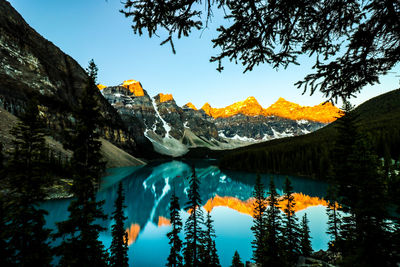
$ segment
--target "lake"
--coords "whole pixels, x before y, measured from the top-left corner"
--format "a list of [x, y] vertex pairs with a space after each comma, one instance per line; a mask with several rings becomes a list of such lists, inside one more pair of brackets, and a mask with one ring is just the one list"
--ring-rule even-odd
[[[126, 227], [129, 237], [129, 262], [131, 266], [164, 266], [169, 253], [169, 246], [166, 234], [171, 230], [168, 207], [171, 195], [174, 189], [179, 198], [181, 207], [181, 217], [184, 222], [189, 215], [183, 208], [188, 199], [187, 195], [189, 183], [188, 178], [191, 174], [191, 163], [195, 164], [197, 175], [200, 179], [200, 192], [204, 213], [209, 210], [213, 219], [216, 233], [216, 245], [222, 266], [230, 266], [234, 251], [238, 251], [243, 262], [250, 260], [252, 256], [252, 250], [251, 243], [253, 235], [250, 229], [252, 225], [252, 194], [256, 175], [252, 173], [223, 171], [218, 168], [215, 161], [209, 160], [187, 162], [175, 161], [152, 163], [145, 166], [108, 169], [108, 176], [104, 177], [98, 196], [98, 200], [105, 200], [104, 209], [105, 213], [109, 215], [113, 212], [118, 183], [122, 182], [125, 194], [125, 215], [127, 216]], [[295, 192], [296, 208], [296, 214], [299, 219], [306, 213], [310, 221], [312, 244], [314, 250], [326, 249], [329, 238], [326, 234], [327, 224], [326, 203], [323, 199], [327, 187], [325, 183], [298, 177], [290, 177]], [[67, 209], [70, 199], [48, 201], [42, 206], [50, 212], [46, 219], [49, 227], [55, 229], [55, 223], [64, 220], [68, 217]], [[269, 183], [269, 178], [273, 177], [279, 194], [281, 194], [286, 176], [270, 175], [262, 175], [262, 182], [267, 187]], [[108, 220], [100, 223], [109, 230], [99, 235], [107, 249], [110, 245], [112, 220]], [[182, 230], [182, 240], [184, 239]]]

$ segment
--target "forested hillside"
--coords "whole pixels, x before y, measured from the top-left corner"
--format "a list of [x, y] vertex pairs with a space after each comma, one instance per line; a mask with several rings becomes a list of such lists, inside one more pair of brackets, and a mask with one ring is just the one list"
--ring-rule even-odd
[[[242, 170], [256, 172], [266, 172], [299, 175], [310, 176], [318, 178], [324, 178], [330, 173], [332, 158], [332, 152], [336, 143], [341, 141], [336, 139], [337, 132], [336, 128], [339, 122], [334, 122], [328, 126], [317, 131], [303, 136], [292, 137], [271, 141], [234, 150], [224, 155], [220, 160], [220, 167], [233, 170]], [[352, 111], [358, 115], [357, 122], [358, 131], [363, 135], [371, 139], [375, 152], [381, 157], [398, 159], [400, 155], [400, 89], [398, 89], [371, 99], [367, 101]]]

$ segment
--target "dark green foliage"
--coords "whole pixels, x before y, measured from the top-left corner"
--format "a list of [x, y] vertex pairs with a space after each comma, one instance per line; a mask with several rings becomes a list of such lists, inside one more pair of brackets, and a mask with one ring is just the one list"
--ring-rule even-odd
[[99, 136], [97, 132], [97, 128], [101, 117], [97, 103], [94, 98], [95, 82], [95, 73], [89, 73], [89, 82], [83, 93], [79, 108], [76, 113], [77, 124], [71, 146], [73, 152], [73, 156], [71, 162], [71, 167], [73, 171], [73, 184], [71, 188], [71, 192], [75, 198], [70, 204], [68, 210], [70, 214], [67, 220], [57, 224], [58, 232], [53, 236], [56, 238], [62, 238], [61, 243], [56, 249], [56, 255], [60, 256], [60, 266], [106, 266], [108, 256], [102, 243], [98, 240], [99, 232], [106, 230], [96, 221], [106, 219], [101, 207], [103, 202], [96, 202], [96, 187], [103, 172], [105, 166], [100, 153], [101, 144], [98, 140]]
[[0, 235], [0, 266], [7, 266], [11, 264], [9, 256], [11, 253], [8, 248], [7, 243], [8, 235], [6, 225], [7, 225], [6, 218], [7, 213], [6, 212], [5, 197], [1, 192], [0, 195], [0, 230], [1, 228]]
[[283, 249], [285, 256], [286, 262], [292, 265], [296, 263], [298, 256], [300, 252], [300, 231], [297, 217], [296, 217], [294, 208], [296, 204], [294, 199], [293, 192], [293, 188], [289, 179], [286, 177], [284, 188], [284, 193], [282, 201], [283, 206], [285, 215], [283, 221]]
[[109, 265], [117, 267], [118, 266], [123, 267], [128, 265], [128, 235], [125, 230], [124, 223], [127, 218], [124, 214], [123, 209], [127, 207], [124, 204], [125, 199], [122, 185], [121, 181], [118, 185], [117, 198], [114, 205], [115, 206], [115, 210], [112, 215], [112, 218], [115, 222], [112, 228], [111, 232], [112, 236], [112, 240], [110, 248], [110, 252]]
[[13, 144], [15, 149], [11, 152], [6, 172], [6, 179], [2, 181], [2, 185], [5, 186], [6, 193], [1, 195], [2, 227], [2, 242], [5, 242], [5, 247], [7, 254], [3, 260], [7, 263], [19, 266], [50, 266], [52, 258], [48, 241], [50, 231], [44, 228], [45, 224], [44, 214], [47, 214], [45, 210], [38, 208], [39, 203], [47, 196], [43, 188], [51, 184], [51, 180], [46, 173], [44, 168], [45, 162], [46, 149], [44, 137], [44, 127], [39, 115], [38, 104], [35, 99], [31, 99], [28, 103], [23, 113], [20, 118], [21, 120], [11, 131], [14, 137]]
[[192, 175], [189, 182], [190, 184], [188, 195], [189, 200], [186, 205], [185, 209], [189, 211], [190, 214], [188, 218], [185, 223], [185, 241], [183, 250], [184, 256], [185, 266], [193, 266], [195, 267], [201, 264], [200, 260], [200, 256], [202, 252], [203, 248], [203, 243], [202, 239], [203, 235], [203, 231], [202, 227], [203, 223], [203, 213], [201, 209], [201, 201], [199, 191], [199, 180], [196, 174], [194, 166], [192, 166]]
[[307, 218], [307, 213], [305, 213], [302, 219], [301, 224], [300, 246], [300, 254], [303, 256], [307, 257], [311, 256], [312, 252], [313, 252], [311, 244], [310, 230], [308, 225], [309, 221]]
[[87, 66], [86, 71], [89, 77], [89, 80], [94, 84], [98, 83], [97, 82], [98, 67], [96, 65], [93, 59], [92, 58], [89, 62], [88, 67]]
[[279, 207], [279, 195], [277, 194], [275, 184], [273, 178], [271, 177], [269, 188], [269, 196], [267, 200], [268, 205], [268, 209], [266, 211], [266, 231], [264, 240], [264, 245], [265, 245], [263, 257], [264, 257], [263, 266], [281, 266], [285, 265], [284, 256], [281, 237], [282, 233], [282, 222], [281, 213]]
[[220, 264], [219, 257], [217, 253], [216, 244], [215, 240], [212, 241], [211, 254], [211, 259], [210, 266], [218, 267], [222, 266]]
[[[371, 148], [368, 139], [361, 138], [355, 142], [352, 152], [349, 157], [349, 161], [353, 167], [349, 171], [349, 176], [351, 183], [347, 184], [350, 190], [346, 191], [340, 191], [340, 196], [347, 200], [344, 210], [349, 211], [350, 215], [344, 218], [341, 234], [344, 240], [345, 251], [344, 256], [344, 261], [345, 265], [376, 266], [390, 266], [390, 251], [388, 251], [388, 244], [390, 244], [388, 226], [386, 220], [388, 218], [386, 197], [385, 192], [385, 183], [382, 175], [379, 171], [379, 165], [377, 157], [371, 153]], [[350, 191], [353, 195], [347, 195]]]
[[328, 190], [326, 199], [328, 203], [326, 210], [328, 217], [328, 223], [327, 221], [328, 227], [327, 234], [331, 236], [331, 240], [328, 245], [330, 250], [334, 252], [338, 252], [340, 244], [340, 238], [341, 240], [340, 234], [341, 226], [342, 222], [340, 213], [338, 211], [338, 207], [339, 205], [337, 201], [338, 197], [338, 186], [333, 184], [328, 187]]
[[170, 205], [169, 210], [170, 208], [170, 220], [172, 228], [171, 232], [167, 233], [167, 237], [169, 238], [170, 249], [170, 253], [168, 257], [166, 266], [171, 267], [176, 267], [183, 266], [183, 258], [181, 254], [182, 246], [182, 241], [179, 236], [182, 229], [182, 222], [179, 214], [180, 210], [179, 200], [175, 193], [171, 196]]
[[[241, 170], [254, 172], [277, 173], [288, 175], [307, 176], [327, 180], [331, 175], [335, 158], [333, 153], [336, 143], [338, 137], [337, 133], [339, 126], [344, 118], [341, 118], [329, 125], [315, 132], [301, 136], [278, 139], [241, 148], [235, 149], [220, 156], [219, 166], [223, 169]], [[379, 96], [369, 100], [356, 108], [352, 113], [357, 114], [358, 118], [356, 124], [358, 131], [370, 136], [374, 153], [381, 157], [385, 156], [385, 149], [392, 159], [398, 159], [400, 155], [400, 107], [400, 89]]]
[[297, 56], [306, 54], [315, 59], [315, 73], [308, 75], [296, 85], [312, 92], [319, 90], [328, 98], [349, 97], [360, 91], [365, 85], [379, 83], [379, 77], [393, 68], [400, 60], [399, 52], [400, 46], [399, 23], [400, 9], [399, 1], [383, 1], [379, 0], [363, 1], [347, 1], [343, 0], [333, 1], [248, 1], [244, 0], [232, 1], [217, 0], [213, 1], [165, 1], [127, 0], [122, 11], [126, 17], [132, 17], [134, 33], [148, 32], [149, 36], [157, 35], [158, 31], [167, 31], [168, 36], [161, 44], [170, 43], [175, 54], [172, 38], [175, 33], [178, 38], [189, 35], [192, 30], [207, 29], [215, 8], [223, 8], [228, 24], [224, 23], [218, 28], [219, 36], [213, 40], [214, 46], [221, 49], [220, 54], [211, 58], [211, 61], [218, 62], [218, 71], [223, 69], [221, 63], [223, 59], [241, 63], [246, 71], [251, 71], [255, 66], [265, 63], [270, 64], [275, 68], [286, 67], [291, 64], [298, 64]]
[[[371, 142], [367, 136], [362, 136], [357, 126], [355, 116], [350, 110], [349, 106], [346, 102], [345, 109], [346, 114], [338, 124], [338, 134], [334, 153], [335, 157], [333, 175], [333, 184], [328, 194], [330, 213], [328, 233], [334, 237], [330, 250], [342, 252], [344, 266], [389, 266], [394, 265], [392, 249], [391, 243], [388, 238], [391, 232], [387, 226], [388, 212], [387, 189], [386, 185], [388, 172], [383, 169], [372, 149]], [[336, 211], [336, 201], [340, 204], [339, 209], [346, 212], [341, 223]]]
[[341, 197], [340, 202], [346, 206], [354, 194], [355, 187], [349, 186], [349, 184], [353, 184], [358, 178], [353, 169], [355, 167], [350, 159], [352, 150], [354, 149], [354, 145], [357, 139], [361, 137], [356, 126], [357, 115], [351, 112], [353, 108], [347, 100], [344, 104], [343, 109], [345, 115], [338, 122], [336, 127], [337, 133], [335, 147], [333, 150], [333, 169], [334, 181], [338, 187], [338, 191], [341, 192]]
[[210, 212], [208, 212], [206, 217], [204, 235], [202, 239], [203, 243], [202, 255], [201, 256], [202, 262], [202, 266], [210, 266], [215, 267], [220, 266], [219, 258], [217, 252], [215, 244], [215, 237], [216, 239], [215, 231], [213, 225], [213, 221], [211, 217]]
[[0, 141], [0, 180], [2, 180], [3, 176], [4, 160], [3, 149], [3, 145]]
[[244, 265], [240, 258], [240, 256], [238, 252], [236, 250], [235, 252], [232, 260], [232, 264], [231, 267], [244, 267]]
[[253, 232], [255, 238], [252, 242], [253, 252], [253, 259], [256, 263], [261, 264], [264, 262], [265, 241], [266, 221], [265, 215], [266, 207], [266, 202], [264, 186], [261, 181], [260, 175], [256, 175], [256, 182], [254, 186], [253, 196], [255, 200], [254, 204], [253, 215], [253, 226], [250, 228]]

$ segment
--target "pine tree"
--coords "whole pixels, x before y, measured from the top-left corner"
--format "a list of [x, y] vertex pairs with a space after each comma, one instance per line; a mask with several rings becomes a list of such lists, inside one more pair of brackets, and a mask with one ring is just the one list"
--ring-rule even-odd
[[300, 247], [301, 255], [307, 257], [311, 256], [312, 252], [313, 252], [311, 244], [311, 241], [309, 225], [308, 226], [309, 221], [307, 218], [307, 214], [306, 212], [302, 218], [301, 225], [301, 232]]
[[112, 217], [115, 222], [113, 226], [111, 231], [112, 237], [112, 242], [110, 248], [110, 254], [109, 265], [112, 266], [119, 267], [117, 266], [123, 267], [128, 266], [128, 235], [124, 227], [124, 223], [127, 218], [128, 217], [124, 216], [123, 209], [127, 207], [124, 204], [125, 199], [121, 181], [118, 186], [117, 197], [115, 201], [115, 211], [113, 212]]
[[39, 116], [38, 104], [35, 99], [31, 99], [28, 103], [23, 113], [20, 117], [21, 120], [11, 131], [14, 137], [13, 143], [14, 149], [10, 154], [10, 159], [7, 166], [7, 178], [5, 179], [7, 196], [3, 200], [2, 210], [4, 214], [5, 229], [2, 230], [3, 237], [6, 241], [6, 248], [8, 252], [5, 261], [20, 266], [50, 266], [52, 260], [52, 256], [48, 241], [50, 230], [44, 228], [46, 211], [38, 207], [40, 202], [44, 201], [46, 194], [43, 188], [51, 184], [51, 180], [43, 167], [45, 163], [43, 155], [46, 151], [44, 125]]
[[174, 191], [170, 201], [170, 219], [172, 228], [171, 232], [167, 233], [167, 237], [169, 238], [170, 249], [170, 253], [168, 257], [166, 266], [171, 267], [176, 267], [183, 266], [183, 258], [181, 254], [182, 246], [182, 241], [179, 236], [182, 229], [182, 222], [180, 216], [180, 209], [179, 200]]
[[71, 166], [73, 173], [73, 184], [70, 190], [74, 195], [75, 199], [71, 201], [68, 210], [70, 214], [67, 220], [57, 224], [58, 231], [53, 238], [62, 238], [61, 243], [56, 249], [56, 255], [60, 256], [59, 266], [87, 266], [91, 265], [100, 266], [107, 266], [108, 256], [101, 241], [98, 240], [99, 232], [106, 229], [95, 221], [107, 219], [102, 210], [103, 201], [96, 202], [96, 187], [104, 170], [105, 164], [100, 153], [101, 143], [98, 139], [99, 135], [96, 130], [100, 123], [101, 117], [96, 99], [94, 98], [96, 90], [95, 82], [96, 78], [97, 68], [91, 60], [89, 67], [89, 82], [83, 93], [79, 108], [76, 114], [77, 123], [74, 136], [72, 140], [71, 148], [73, 152], [73, 156], [71, 160]]
[[290, 181], [288, 177], [286, 177], [282, 202], [284, 206], [284, 212], [285, 214], [283, 222], [283, 248], [285, 252], [287, 262], [292, 265], [296, 262], [300, 251], [300, 231], [297, 217], [296, 217], [294, 209], [296, 204], [294, 199], [293, 192], [293, 188]]
[[201, 201], [199, 191], [199, 180], [196, 174], [194, 166], [192, 166], [192, 175], [189, 182], [190, 184], [190, 188], [188, 194], [189, 200], [185, 208], [191, 213], [185, 223], [185, 240], [183, 252], [184, 252], [184, 256], [185, 266], [191, 266], [196, 267], [201, 265], [200, 259], [200, 255], [203, 249], [202, 240], [203, 232], [202, 228], [203, 222], [203, 213], [201, 209]]
[[0, 142], [0, 182], [3, 178], [3, 174], [4, 164], [3, 147], [3, 143]]
[[265, 244], [264, 255], [264, 261], [263, 266], [282, 266], [285, 264], [283, 258], [284, 258], [284, 254], [282, 250], [282, 243], [281, 239], [282, 229], [282, 222], [281, 213], [279, 209], [279, 195], [277, 194], [275, 184], [273, 178], [271, 177], [269, 188], [269, 196], [267, 200], [268, 208], [266, 211], [266, 232], [264, 240]]
[[255, 239], [252, 241], [253, 255], [253, 259], [256, 263], [261, 264], [264, 262], [265, 242], [266, 221], [265, 216], [266, 206], [266, 202], [264, 186], [261, 181], [260, 175], [257, 175], [253, 193], [253, 197], [255, 200], [253, 208], [253, 225], [251, 228], [254, 234]]
[[235, 251], [232, 261], [231, 267], [244, 267], [244, 265], [240, 258], [240, 256], [238, 252], [236, 251]]
[[353, 110], [353, 107], [349, 101], [344, 101], [342, 109], [344, 114], [337, 122], [336, 126], [337, 132], [336, 140], [333, 152], [333, 168], [334, 176], [333, 183], [338, 185], [338, 190], [341, 194], [337, 196], [344, 209], [351, 204], [351, 198], [355, 193], [352, 184], [355, 182], [353, 177], [349, 175], [354, 166], [349, 161], [350, 152], [353, 151], [354, 145], [356, 141], [360, 136], [356, 123], [358, 116]]
[[203, 248], [201, 257], [202, 259], [202, 266], [210, 266], [215, 267], [220, 266], [219, 259], [216, 248], [215, 243], [215, 236], [216, 238], [215, 231], [213, 225], [213, 221], [211, 217], [210, 212], [208, 212], [206, 216], [205, 227], [202, 240], [203, 242]]
[[217, 252], [215, 240], [214, 239], [212, 243], [211, 254], [211, 262], [210, 266], [216, 267], [220, 267], [221, 266], [220, 264], [219, 257]]
[[377, 156], [372, 153], [370, 142], [367, 138], [361, 138], [357, 140], [349, 157], [349, 162], [353, 167], [349, 171], [349, 176], [352, 182], [350, 185], [353, 189], [354, 195], [348, 196], [349, 202], [347, 203], [350, 215], [344, 218], [341, 234], [345, 243], [345, 248], [343, 249], [344, 265], [383, 266], [390, 266], [390, 257], [387, 256], [391, 254], [389, 246], [390, 242], [387, 221], [388, 216], [387, 205], [385, 190], [385, 183], [382, 175], [379, 171], [380, 166]]
[[337, 185], [330, 185], [328, 188], [326, 200], [328, 201], [328, 204], [326, 210], [328, 217], [328, 227], [327, 234], [331, 236], [331, 240], [329, 243], [329, 250], [337, 253], [340, 249], [341, 242], [340, 231], [342, 221], [340, 213], [339, 214], [338, 209], [339, 203], [336, 201], [337, 197]]

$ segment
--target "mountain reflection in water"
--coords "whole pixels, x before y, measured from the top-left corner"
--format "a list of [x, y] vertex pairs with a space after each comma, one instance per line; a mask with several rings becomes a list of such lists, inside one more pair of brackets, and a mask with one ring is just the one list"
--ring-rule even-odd
[[[118, 181], [122, 182], [125, 194], [125, 216], [127, 216], [126, 229], [129, 239], [129, 258], [130, 265], [139, 266], [164, 266], [169, 253], [169, 246], [166, 234], [171, 229], [169, 217], [169, 203], [171, 195], [174, 189], [181, 206], [181, 217], [184, 222], [189, 215], [184, 208], [188, 200], [187, 195], [189, 184], [188, 178], [191, 174], [191, 164], [195, 163], [197, 175], [200, 179], [200, 194], [204, 211], [210, 211], [214, 222], [217, 237], [216, 243], [222, 266], [229, 266], [235, 250], [237, 250], [244, 261], [251, 259], [252, 255], [251, 243], [253, 236], [251, 231], [253, 202], [252, 194], [255, 180], [255, 174], [240, 172], [221, 171], [212, 161], [198, 161], [187, 163], [180, 161], [172, 161], [157, 164], [153, 163], [145, 166], [108, 169], [110, 175], [103, 179], [102, 187], [98, 195], [98, 199], [105, 200], [104, 211], [110, 216], [114, 209], [114, 202], [117, 195]], [[296, 213], [299, 218], [307, 213], [310, 223], [313, 250], [327, 249], [328, 237], [325, 232], [327, 219], [325, 212], [326, 201], [322, 199], [326, 190], [326, 184], [317, 181], [295, 177], [290, 177], [295, 194], [296, 208]], [[52, 200], [43, 204], [49, 212], [47, 219], [48, 226], [54, 229], [55, 223], [64, 220], [68, 217], [67, 208], [70, 200]], [[282, 195], [285, 176], [269, 175], [262, 175], [262, 182], [267, 188], [270, 177], [274, 177], [278, 193]], [[100, 223], [109, 230], [99, 236], [107, 248], [111, 243], [111, 231], [112, 221], [108, 220]]]

